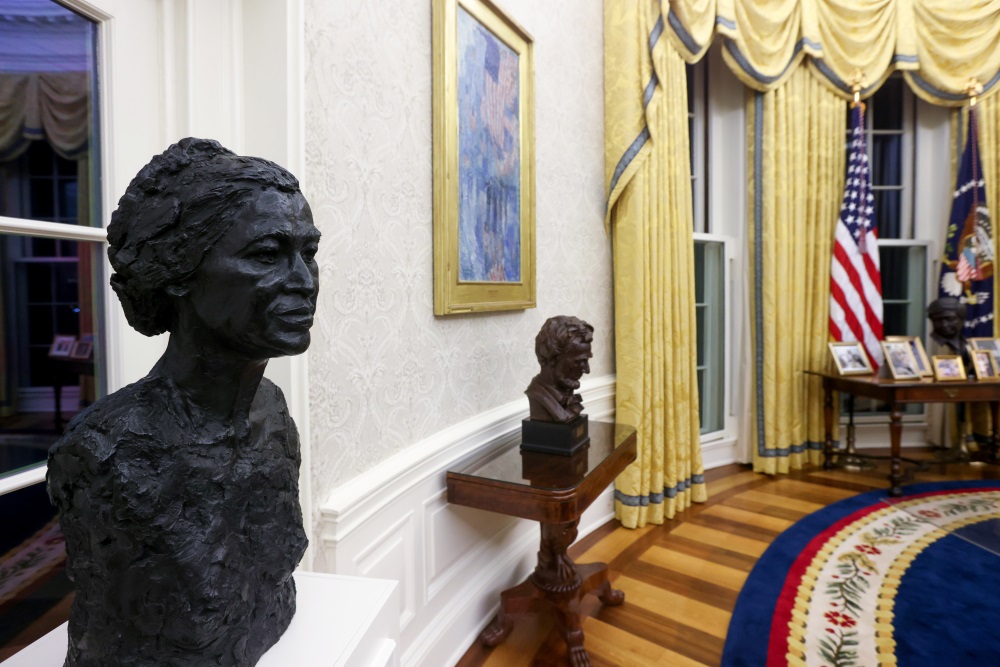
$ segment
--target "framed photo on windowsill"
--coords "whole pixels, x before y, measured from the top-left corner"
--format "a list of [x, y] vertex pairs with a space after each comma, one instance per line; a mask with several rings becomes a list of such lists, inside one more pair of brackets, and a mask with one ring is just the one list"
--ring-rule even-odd
[[935, 380], [940, 381], [961, 381], [967, 379], [964, 365], [960, 355], [934, 355], [932, 359]]
[[534, 65], [533, 38], [490, 0], [432, 0], [433, 38], [433, 179], [434, 315], [533, 308], [536, 304], [535, 254], [534, 104], [533, 91]]
[[828, 343], [836, 369], [840, 375], [857, 375], [872, 374], [874, 371], [860, 342], [853, 341], [851, 342], [832, 342]]
[[76, 336], [61, 335], [57, 335], [53, 338], [48, 355], [49, 357], [60, 358], [68, 358], [71, 354], [76, 340]]
[[933, 377], [934, 372], [920, 337], [914, 336], [885, 336], [885, 342], [906, 342], [910, 345], [914, 358], [917, 363], [921, 377]]

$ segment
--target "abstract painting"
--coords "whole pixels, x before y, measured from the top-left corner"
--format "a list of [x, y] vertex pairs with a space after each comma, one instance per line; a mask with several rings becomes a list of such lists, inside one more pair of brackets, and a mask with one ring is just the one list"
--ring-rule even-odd
[[526, 308], [535, 306], [534, 264], [533, 57], [531, 37], [487, 0], [435, 0], [434, 8], [435, 250], [435, 314], [443, 315], [477, 311]]

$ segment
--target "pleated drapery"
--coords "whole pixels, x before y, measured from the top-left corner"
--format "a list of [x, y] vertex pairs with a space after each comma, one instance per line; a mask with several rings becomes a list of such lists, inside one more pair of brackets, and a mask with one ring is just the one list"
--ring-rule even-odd
[[818, 380], [802, 374], [804, 369], [825, 368], [828, 363], [830, 262], [833, 246], [833, 233], [843, 193], [845, 161], [844, 144], [847, 105], [805, 67], [796, 69], [783, 86], [766, 93], [752, 92], [748, 104], [750, 221], [752, 343], [755, 359], [753, 421], [754, 470], [774, 474], [819, 461], [824, 439], [822, 391]]
[[66, 159], [77, 160], [87, 151], [90, 128], [90, 97], [88, 72], [62, 72], [26, 73], [0, 72], [0, 162], [18, 158], [28, 147], [31, 140], [45, 140], [52, 146], [53, 150]]
[[724, 58], [731, 70], [750, 88], [766, 92], [782, 85], [807, 55], [809, 67], [843, 97], [849, 97], [856, 70], [865, 77], [864, 97], [874, 92], [893, 70], [903, 70], [914, 92], [932, 104], [959, 106], [965, 102], [968, 79], [975, 77], [984, 87], [983, 97], [992, 95], [1000, 78], [1000, 0], [976, 0], [968, 3], [951, 0], [672, 0], [663, 4], [672, 44], [689, 63], [701, 59], [716, 34], [724, 38]]
[[638, 431], [638, 459], [616, 481], [615, 505], [617, 518], [627, 527], [639, 527], [673, 517], [676, 512], [706, 498], [700, 447], [696, 360], [695, 299], [693, 264], [693, 229], [684, 62], [664, 38], [662, 18], [657, 3], [644, 3], [647, 11], [609, 1], [605, 5], [605, 117], [606, 167], [610, 194], [607, 219], [612, 234], [614, 255], [617, 421], [634, 425]]

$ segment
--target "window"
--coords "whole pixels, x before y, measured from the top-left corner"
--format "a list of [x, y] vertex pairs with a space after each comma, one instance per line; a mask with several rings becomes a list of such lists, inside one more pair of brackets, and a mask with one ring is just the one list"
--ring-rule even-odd
[[[914, 149], [915, 99], [899, 74], [893, 74], [866, 103], [865, 130], [871, 168], [872, 189], [875, 199], [875, 219], [878, 233], [883, 297], [883, 335], [911, 335], [925, 337], [926, 327], [927, 282], [929, 273], [929, 254], [926, 242], [914, 239]], [[881, 416], [888, 412], [888, 407], [869, 399], [859, 399], [855, 404], [855, 414]], [[923, 405], [910, 403], [903, 411], [907, 414], [923, 414]]]
[[21, 0], [5, 10], [0, 23], [0, 90], [15, 91], [0, 117], [0, 513], [5, 519], [0, 539], [0, 570], [8, 574], [3, 580], [5, 601], [0, 612], [0, 661], [64, 620], [63, 613], [48, 613], [65, 600], [72, 588], [62, 571], [65, 558], [58, 523], [43, 486], [48, 447], [60, 436], [68, 418], [104, 392], [103, 259], [104, 230], [100, 228], [96, 79], [96, 24], [50, 0]]

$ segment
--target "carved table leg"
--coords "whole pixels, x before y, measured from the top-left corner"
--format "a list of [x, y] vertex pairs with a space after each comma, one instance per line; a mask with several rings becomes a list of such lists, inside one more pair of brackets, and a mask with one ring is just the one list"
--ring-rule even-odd
[[585, 595], [594, 592], [605, 605], [613, 606], [623, 604], [625, 593], [611, 587], [606, 563], [594, 563], [577, 566], [567, 554], [567, 550], [577, 536], [577, 521], [563, 523], [541, 525], [541, 538], [536, 569], [527, 580], [501, 594], [501, 608], [497, 616], [480, 635], [480, 641], [489, 648], [502, 643], [512, 631], [514, 615], [549, 608], [555, 613], [559, 629], [568, 647], [570, 664], [574, 667], [589, 667], [590, 659], [584, 647], [583, 618], [581, 602]]
[[901, 420], [902, 414], [898, 404], [894, 402], [891, 406], [890, 421], [891, 456], [891, 466], [889, 478], [890, 484], [889, 495], [895, 497], [902, 495], [902, 491], [900, 485], [903, 478], [902, 470], [901, 447], [902, 421]]
[[834, 465], [832, 460], [834, 449], [832, 434], [834, 417], [834, 409], [833, 392], [824, 384], [824, 425], [825, 429], [824, 456], [823, 469], [828, 470], [832, 469]]

